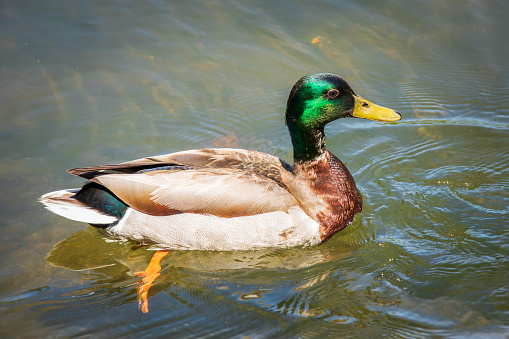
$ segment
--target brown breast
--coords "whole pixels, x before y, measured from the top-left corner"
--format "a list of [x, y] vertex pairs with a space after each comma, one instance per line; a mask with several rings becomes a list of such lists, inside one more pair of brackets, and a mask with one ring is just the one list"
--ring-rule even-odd
[[299, 175], [306, 180], [310, 188], [324, 203], [319, 210], [314, 212], [314, 217], [321, 225], [320, 231], [321, 241], [324, 242], [334, 234], [346, 227], [352, 220], [355, 214], [361, 211], [362, 207], [362, 198], [356, 186], [353, 178], [347, 168], [338, 158], [328, 151], [323, 154], [312, 162], [297, 164]]

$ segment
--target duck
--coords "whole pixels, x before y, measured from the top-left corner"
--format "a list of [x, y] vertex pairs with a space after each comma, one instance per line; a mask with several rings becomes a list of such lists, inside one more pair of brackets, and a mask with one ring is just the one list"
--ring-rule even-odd
[[325, 147], [324, 125], [341, 118], [360, 118], [378, 121], [393, 122], [401, 119], [400, 112], [371, 103], [355, 93], [344, 79], [334, 73], [318, 73], [302, 77], [291, 89], [286, 106], [285, 121], [289, 131], [293, 148], [293, 166], [276, 156], [257, 151], [229, 148], [198, 149], [142, 158], [117, 164], [69, 169], [68, 173], [88, 180], [81, 188], [59, 190], [45, 194], [39, 199], [48, 210], [66, 218], [101, 228], [114, 238], [151, 246], [163, 250], [198, 250], [221, 251], [248, 250], [275, 247], [313, 246], [323, 244], [335, 234], [345, 228], [362, 209], [362, 197], [351, 174], [344, 164]]

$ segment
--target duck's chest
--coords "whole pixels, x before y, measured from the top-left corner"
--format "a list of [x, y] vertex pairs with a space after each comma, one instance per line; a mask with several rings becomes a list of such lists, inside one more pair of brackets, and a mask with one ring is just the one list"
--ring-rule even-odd
[[313, 218], [321, 225], [320, 232], [321, 240], [326, 242], [331, 236], [345, 227], [351, 222], [355, 214], [361, 211], [362, 205], [362, 198], [356, 186], [352, 176], [344, 164], [335, 156], [331, 153], [327, 151], [321, 156], [311, 162], [299, 165], [299, 176], [301, 176], [315, 198], [320, 200], [320, 203], [315, 205], [318, 207], [309, 211]]

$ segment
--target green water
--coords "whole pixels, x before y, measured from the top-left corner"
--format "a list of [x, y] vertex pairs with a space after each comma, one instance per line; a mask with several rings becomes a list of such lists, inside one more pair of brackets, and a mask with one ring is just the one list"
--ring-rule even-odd
[[[339, 337], [478, 337], [503, 338], [509, 336], [509, 52], [509, 5], [504, 1], [192, 1], [172, 2], [157, 0], [146, 2], [112, 1], [91, 2], [45, 1], [0, 1], [0, 265], [0, 336], [5, 337], [89, 337], [93, 338], [212, 337], [224, 338]], [[291, 143], [283, 118], [286, 99], [293, 83], [305, 74], [328, 71], [344, 76], [358, 94], [375, 103], [398, 110], [404, 119], [393, 124], [346, 118], [326, 126], [327, 148], [346, 163], [364, 197], [364, 208], [351, 225], [320, 247], [248, 252], [172, 252], [162, 260], [162, 272], [149, 293], [149, 314], [141, 314], [137, 306], [135, 272], [144, 269], [153, 253], [129, 243], [112, 242], [94, 228], [56, 216], [45, 210], [36, 199], [48, 191], [81, 186], [83, 181], [65, 173], [68, 168], [113, 163], [186, 149], [228, 146], [266, 151], [291, 162]]]

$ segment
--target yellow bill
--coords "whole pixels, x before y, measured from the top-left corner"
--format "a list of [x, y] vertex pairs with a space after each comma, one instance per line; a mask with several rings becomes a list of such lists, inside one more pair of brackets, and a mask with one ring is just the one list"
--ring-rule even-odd
[[353, 113], [353, 117], [361, 118], [378, 121], [396, 121], [401, 119], [401, 115], [397, 111], [384, 107], [374, 104], [368, 101], [357, 95], [354, 95], [355, 101], [355, 105]]

